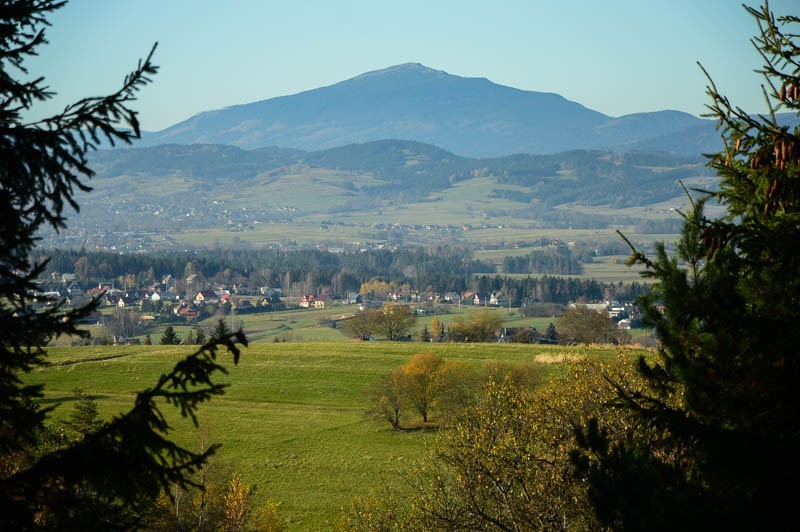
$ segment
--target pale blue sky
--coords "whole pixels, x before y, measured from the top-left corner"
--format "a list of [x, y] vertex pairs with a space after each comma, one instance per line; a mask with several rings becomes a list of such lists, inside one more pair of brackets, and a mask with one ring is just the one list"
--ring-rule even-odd
[[[757, 76], [751, 72], [761, 63], [748, 40], [756, 33], [755, 23], [736, 0], [525, 0], [469, 1], [406, 0], [402, 2], [313, 0], [291, 1], [217, 0], [73, 0], [53, 17], [48, 33], [50, 42], [29, 65], [32, 75], [44, 75], [59, 96], [50, 107], [42, 107], [39, 113], [62, 108], [68, 101], [113, 90], [156, 40], [160, 42], [155, 61], [162, 67], [153, 84], [144, 89], [136, 105], [143, 129], [157, 131], [202, 111], [294, 93], [332, 84], [365, 72], [411, 61], [460, 76], [481, 77], [520, 89], [555, 93], [611, 116], [673, 108], [699, 115], [708, 101], [705, 92], [706, 81], [695, 62], [701, 61], [730, 100], [752, 112], [765, 111]], [[779, 14], [798, 10], [797, 0], [773, 0], [770, 7]]]

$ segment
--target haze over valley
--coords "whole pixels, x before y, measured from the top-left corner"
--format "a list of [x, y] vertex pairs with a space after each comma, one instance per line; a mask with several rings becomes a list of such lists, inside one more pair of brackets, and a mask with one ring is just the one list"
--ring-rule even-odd
[[337, 249], [347, 242], [357, 247], [366, 243], [423, 244], [435, 242], [512, 243], [526, 240], [524, 231], [567, 230], [601, 230], [612, 236], [614, 228], [641, 229], [647, 224], [651, 233], [671, 232], [677, 218], [676, 210], [687, 203], [679, 181], [690, 187], [713, 188], [715, 180], [704, 165], [703, 151], [711, 151], [718, 140], [713, 122], [669, 110], [612, 118], [554, 94], [518, 90], [478, 78], [463, 78], [413, 62], [369, 72], [333, 85], [286, 96], [204, 112], [158, 132], [147, 133], [133, 146], [99, 151], [91, 155], [94, 191], [80, 200], [82, 212], [72, 218], [67, 232], [47, 236], [53, 246], [145, 250], [184, 245], [270, 245], [323, 244]]

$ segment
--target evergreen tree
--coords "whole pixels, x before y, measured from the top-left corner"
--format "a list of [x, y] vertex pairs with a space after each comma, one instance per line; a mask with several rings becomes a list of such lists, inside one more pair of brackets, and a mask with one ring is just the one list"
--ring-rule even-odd
[[225, 369], [215, 360], [219, 346], [228, 347], [238, 362], [239, 351], [234, 342], [247, 342], [241, 332], [221, 339], [198, 350], [163, 375], [156, 384], [137, 394], [132, 409], [97, 428], [90, 427], [82, 440], [58, 447], [40, 446], [47, 411], [37, 404], [43, 395], [43, 385], [25, 385], [20, 376], [47, 364], [45, 347], [51, 338], [64, 334], [88, 336], [78, 329], [78, 319], [94, 311], [97, 302], [69, 311], [60, 300], [43, 307], [36, 281], [47, 267], [47, 261], [37, 263], [31, 255], [40, 231], [48, 227], [58, 230], [65, 227], [65, 207], [79, 208], [73, 196], [79, 191], [89, 191], [86, 180], [94, 174], [87, 164], [87, 153], [102, 143], [129, 142], [140, 135], [136, 113], [128, 107], [156, 69], [149, 54], [125, 80], [120, 90], [108, 96], [83, 99], [54, 116], [31, 123], [25, 121], [35, 104], [52, 96], [41, 77], [24, 80], [14, 79], [13, 74], [27, 76], [26, 59], [46, 42], [43, 30], [50, 15], [65, 3], [54, 0], [11, 0], [0, 3], [0, 228], [0, 466], [0, 530], [61, 529], [82, 530], [134, 528], [142, 507], [170, 483], [187, 484], [187, 475], [205, 461], [215, 448], [195, 454], [166, 439], [170, 428], [161, 409], [163, 405], [173, 405], [195, 422], [198, 404], [224, 392], [224, 386], [213, 382], [212, 375]]
[[83, 438], [99, 429], [103, 425], [99, 418], [98, 406], [95, 400], [79, 388], [74, 391], [78, 397], [73, 407], [68, 424], [75, 431]]
[[166, 327], [160, 339], [160, 345], [179, 345], [181, 342], [180, 338], [174, 330], [174, 329], [171, 325]]
[[206, 341], [206, 336], [205, 331], [201, 328], [197, 328], [196, 330], [195, 337], [195, 341], [197, 345], [203, 345]]
[[218, 318], [214, 328], [212, 332], [212, 338], [223, 338], [230, 335], [232, 332], [225, 319], [223, 318]]
[[557, 329], [554, 323], [550, 322], [547, 327], [543, 339], [548, 343], [557, 343], [559, 339]]
[[419, 341], [422, 342], [430, 342], [432, 337], [431, 334], [428, 329], [427, 325], [424, 325], [422, 330], [419, 334]]
[[[766, 3], [761, 9], [746, 8], [758, 23], [759, 33], [753, 41], [764, 60], [765, 94], [771, 110], [768, 116], [752, 116], [731, 104], [709, 81], [710, 109], [723, 135], [724, 146], [708, 163], [722, 178], [718, 190], [701, 194], [686, 214], [676, 257], [669, 257], [661, 244], [653, 260], [636, 251], [631, 260], [646, 265], [646, 274], [656, 282], [651, 294], [642, 300], [644, 322], [654, 327], [661, 342], [656, 363], [639, 362], [650, 388], [639, 393], [619, 387], [619, 405], [637, 413], [642, 431], [656, 430], [661, 436], [643, 441], [614, 441], [602, 428], [588, 431], [582, 439], [588, 450], [577, 460], [588, 472], [598, 516], [609, 526], [636, 529], [782, 529], [794, 520], [795, 483], [800, 469], [800, 355], [796, 338], [800, 337], [800, 192], [800, 128], [783, 125], [776, 117], [777, 111], [800, 112], [800, 18], [793, 16], [775, 18]], [[713, 198], [725, 207], [726, 215], [717, 219], [704, 215], [703, 205]], [[683, 398], [678, 407], [671, 407], [667, 397], [677, 392]]]

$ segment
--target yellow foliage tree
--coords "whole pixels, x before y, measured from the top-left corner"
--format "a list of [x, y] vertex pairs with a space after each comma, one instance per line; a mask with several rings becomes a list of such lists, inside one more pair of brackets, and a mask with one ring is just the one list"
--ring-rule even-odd
[[234, 473], [231, 478], [228, 485], [228, 490], [225, 497], [225, 515], [223, 525], [223, 530], [232, 532], [244, 530], [247, 523], [249, 510], [248, 505], [249, 499], [252, 491], [250, 485], [244, 482], [239, 473]]
[[397, 286], [395, 282], [390, 283], [382, 280], [373, 278], [363, 283], [360, 288], [360, 293], [365, 300], [385, 300], [390, 293], [397, 290]]
[[[613, 362], [586, 361], [569, 364], [551, 385], [530, 389], [517, 386], [510, 372], [496, 371], [505, 375], [501, 381], [490, 380], [486, 385], [482, 400], [466, 410], [452, 430], [443, 431], [432, 450], [413, 473], [410, 485], [415, 487], [411, 496], [400, 499], [389, 494], [357, 500], [346, 512], [345, 519], [355, 529], [379, 524], [387, 529], [534, 530], [597, 529], [599, 525], [590, 502], [587, 482], [576, 476], [572, 455], [579, 448], [574, 435], [576, 427], [585, 427], [595, 417], [600, 417], [612, 440], [659, 438], [661, 434], [639, 430], [634, 416], [628, 411], [608, 404], [616, 397], [616, 390], [610, 382], [624, 382], [633, 389], [641, 389], [644, 384], [629, 356], [623, 355]], [[424, 366], [425, 358], [420, 358], [419, 365]]]

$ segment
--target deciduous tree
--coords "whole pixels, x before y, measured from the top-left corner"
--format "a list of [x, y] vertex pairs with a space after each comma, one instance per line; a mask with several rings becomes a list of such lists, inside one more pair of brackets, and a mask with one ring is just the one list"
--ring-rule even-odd
[[483, 309], [476, 312], [471, 313], [469, 319], [465, 319], [461, 316], [457, 317], [449, 328], [449, 340], [457, 342], [490, 342], [495, 341], [502, 326], [503, 318], [498, 312]]
[[354, 316], [343, 321], [340, 329], [343, 334], [351, 338], [357, 338], [365, 341], [370, 339], [376, 329], [377, 316], [379, 309], [365, 309], [357, 312]]
[[599, 311], [580, 304], [567, 309], [559, 321], [558, 338], [563, 343], [587, 344], [608, 343], [616, 343], [621, 333], [615, 323], [608, 316], [605, 310]]
[[437, 355], [430, 353], [421, 353], [413, 357], [404, 365], [396, 368], [367, 389], [367, 395], [370, 405], [370, 412], [378, 418], [389, 422], [395, 430], [403, 430], [418, 426], [412, 425], [412, 419], [421, 420], [424, 425], [430, 422], [432, 412], [436, 412], [436, 422], [441, 425], [453, 419], [476, 400], [480, 387], [480, 375], [470, 367], [458, 361], [446, 361]]
[[383, 305], [379, 311], [375, 314], [375, 332], [388, 340], [393, 341], [409, 335], [416, 323], [416, 316], [410, 308], [404, 305], [388, 303]]
[[495, 368], [490, 372], [501, 380], [489, 379], [478, 402], [467, 408], [453, 428], [442, 432], [429, 452], [403, 483], [412, 486], [411, 495], [400, 499], [390, 492], [356, 501], [345, 514], [345, 520], [354, 529], [379, 526], [385, 529], [438, 530], [591, 530], [599, 528], [600, 522], [595, 516], [586, 482], [575, 474], [572, 456], [579, 448], [574, 436], [574, 429], [587, 426], [593, 416], [601, 419], [612, 441], [624, 441], [630, 438], [643, 438], [642, 444], [660, 437], [658, 431], [634, 431], [634, 414], [622, 408], [608, 406], [617, 393], [611, 379], [639, 391], [644, 381], [636, 374], [634, 361], [626, 354], [611, 362], [591, 360], [567, 364], [562, 374], [547, 386], [535, 387], [517, 383], [511, 368]]

